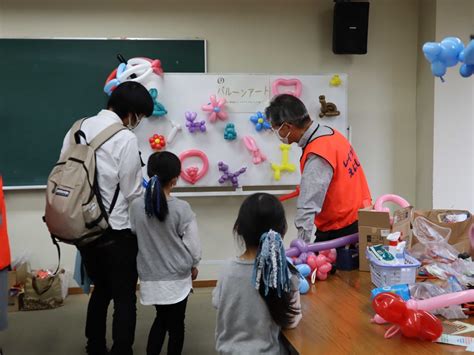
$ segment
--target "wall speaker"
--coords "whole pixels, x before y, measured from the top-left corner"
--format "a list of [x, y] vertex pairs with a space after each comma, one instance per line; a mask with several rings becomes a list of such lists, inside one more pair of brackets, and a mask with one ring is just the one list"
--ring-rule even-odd
[[336, 2], [334, 8], [333, 37], [333, 53], [338, 54], [367, 54], [368, 23], [369, 13], [369, 2]]

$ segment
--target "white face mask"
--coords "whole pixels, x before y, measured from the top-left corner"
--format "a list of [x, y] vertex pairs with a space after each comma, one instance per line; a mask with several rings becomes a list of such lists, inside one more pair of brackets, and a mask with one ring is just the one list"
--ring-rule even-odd
[[273, 131], [281, 142], [285, 144], [289, 144], [289, 142], [288, 138], [291, 132], [289, 131], [286, 137], [281, 137], [280, 133], [279, 133], [284, 124], [283, 124], [276, 130], [272, 129]]
[[129, 128], [131, 130], [135, 129], [140, 123], [142, 119], [143, 118], [140, 118], [137, 114], [133, 114], [135, 115], [135, 120], [136, 118], [135, 124], [132, 124], [130, 120], [129, 121], [129, 125], [128, 123], [127, 128]]

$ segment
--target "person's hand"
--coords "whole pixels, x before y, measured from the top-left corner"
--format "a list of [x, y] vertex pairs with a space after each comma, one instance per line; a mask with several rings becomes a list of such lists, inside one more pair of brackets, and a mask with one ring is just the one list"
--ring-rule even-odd
[[195, 280], [197, 277], [199, 272], [197, 268], [196, 267], [192, 267], [191, 274], [192, 272], [192, 280]]

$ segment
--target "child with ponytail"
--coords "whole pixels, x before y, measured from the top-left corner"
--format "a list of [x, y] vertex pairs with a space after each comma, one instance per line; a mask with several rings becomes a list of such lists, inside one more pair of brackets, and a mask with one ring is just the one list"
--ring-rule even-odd
[[170, 195], [173, 188], [177, 183], [181, 170], [181, 164], [179, 158], [172, 153], [164, 151], [152, 154], [148, 160], [147, 171], [150, 178], [145, 193], [144, 199], [136, 199], [131, 203], [130, 214], [132, 229], [137, 235], [138, 247], [137, 267], [140, 280], [140, 297], [142, 305], [154, 305], [156, 309], [156, 317], [149, 333], [147, 348], [147, 355], [156, 355], [160, 353], [167, 331], [169, 336], [168, 347], [168, 354], [181, 354], [184, 341], [184, 322], [187, 299], [192, 287], [192, 282], [197, 276], [197, 266], [201, 257], [201, 249], [195, 216], [189, 204]]
[[270, 194], [258, 193], [248, 197], [243, 203], [234, 226], [234, 233], [245, 243], [245, 252], [239, 257], [231, 261], [220, 277], [213, 293], [213, 305], [217, 308], [216, 349], [220, 354], [278, 354], [287, 352], [279, 339], [280, 329], [296, 327], [301, 318], [298, 274], [295, 268], [287, 262], [282, 238], [286, 234], [287, 226], [284, 209], [279, 200]]

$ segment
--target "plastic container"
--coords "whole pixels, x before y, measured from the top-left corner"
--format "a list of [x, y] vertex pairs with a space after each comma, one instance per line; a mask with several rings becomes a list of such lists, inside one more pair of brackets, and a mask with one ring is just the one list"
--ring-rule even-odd
[[399, 284], [414, 284], [416, 280], [417, 271], [421, 264], [418, 260], [414, 258], [405, 252], [405, 265], [388, 265], [377, 260], [367, 249], [366, 254], [370, 264], [370, 270], [372, 283], [377, 287], [384, 287]]

